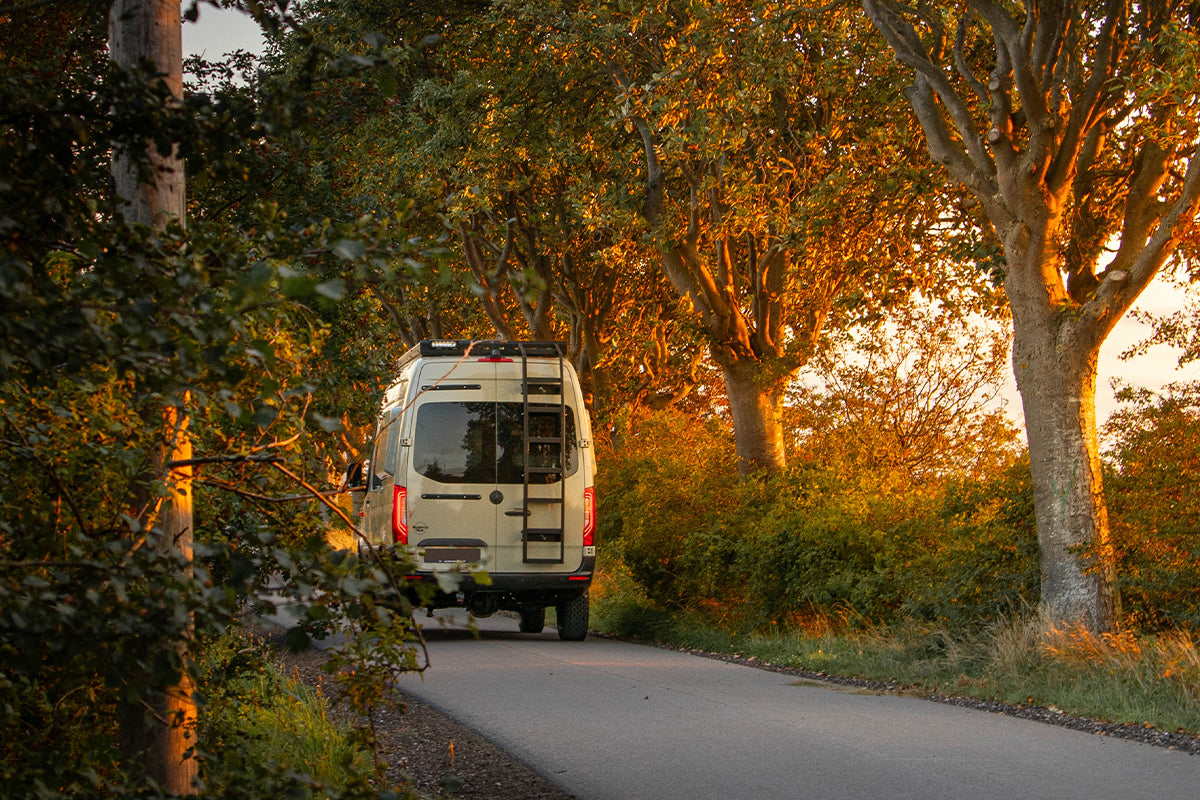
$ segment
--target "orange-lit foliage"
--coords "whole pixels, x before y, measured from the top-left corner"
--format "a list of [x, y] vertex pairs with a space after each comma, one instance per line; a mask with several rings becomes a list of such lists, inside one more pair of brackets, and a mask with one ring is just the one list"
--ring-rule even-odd
[[1142, 647], [1135, 633], [1128, 630], [1112, 633], [1095, 634], [1080, 624], [1052, 625], [1043, 638], [1042, 647], [1045, 653], [1062, 662], [1079, 666], [1115, 666], [1128, 669], [1136, 665], [1142, 654]]
[[1123, 609], [1132, 625], [1147, 629], [1200, 627], [1200, 493], [1197, 489], [1197, 478], [1200, 474], [1200, 399], [1195, 388], [1181, 387], [1163, 397], [1131, 393], [1124, 396], [1131, 403], [1110, 420], [1106, 433], [1116, 441], [1109, 455], [1114, 467], [1106, 480], [1114, 542], [1117, 549]]
[[693, 610], [725, 625], [756, 627], [797, 621], [815, 629], [860, 620], [884, 622], [910, 616], [956, 626], [973, 626], [1036, 601], [1038, 575], [1027, 463], [985, 480], [943, 484], [917, 492], [892, 470], [835, 461], [796, 463], [777, 476], [737, 482], [729, 432], [675, 412], [662, 412], [634, 421], [621, 446], [606, 454], [601, 477], [603, 544], [652, 602], [666, 608]]
[[706, 424], [671, 409], [629, 421], [621, 426], [625, 431], [616, 439], [604, 443], [598, 457], [604, 465], [598, 479], [600, 543], [618, 550], [626, 567], [652, 600], [665, 606], [678, 608], [694, 605], [704, 594], [697, 582], [695, 543], [712, 523], [719, 510], [730, 502], [737, 483], [731, 437], [717, 419]]
[[983, 478], [1001, 471], [1017, 451], [1017, 433], [997, 400], [1009, 369], [1007, 336], [932, 309], [908, 308], [873, 326], [856, 328], [842, 345], [822, 353], [802, 375], [803, 382], [794, 387], [785, 418], [793, 432], [793, 446], [800, 460], [829, 460], [831, 449], [848, 464], [859, 463], [871, 469], [889, 468], [916, 485], [937, 484], [942, 477], [964, 475]]

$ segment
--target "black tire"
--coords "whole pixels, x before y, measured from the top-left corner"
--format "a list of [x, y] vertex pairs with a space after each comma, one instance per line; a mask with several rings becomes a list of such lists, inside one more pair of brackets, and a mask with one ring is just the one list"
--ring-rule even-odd
[[584, 592], [556, 606], [557, 624], [560, 639], [566, 641], [581, 641], [585, 639], [588, 632], [589, 612], [589, 601], [588, 594]]
[[518, 612], [518, 621], [520, 633], [541, 633], [545, 626], [546, 609], [542, 607], [531, 607], [523, 609]]

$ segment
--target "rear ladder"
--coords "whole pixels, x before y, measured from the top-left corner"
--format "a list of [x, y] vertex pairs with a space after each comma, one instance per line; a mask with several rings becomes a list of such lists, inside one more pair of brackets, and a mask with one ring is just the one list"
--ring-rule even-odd
[[[562, 350], [556, 343], [518, 342], [522, 366], [523, 433], [524, 463], [523, 496], [524, 524], [522, 530], [523, 562], [531, 564], [562, 564], [565, 559], [565, 501], [567, 442], [565, 370]], [[558, 377], [530, 377], [528, 358], [557, 356]], [[531, 505], [557, 506], [557, 527], [530, 527]], [[559, 545], [557, 558], [548, 555], [530, 556], [530, 544], [555, 543]], [[557, 435], [548, 435], [534, 420], [557, 416]], [[550, 494], [530, 495], [531, 484], [550, 489]], [[534, 451], [542, 457], [536, 466], [531, 462]], [[546, 476], [558, 477], [549, 484], [541, 482]], [[544, 402], [556, 394], [558, 400], [554, 402]], [[535, 430], [539, 435], [530, 435]]]

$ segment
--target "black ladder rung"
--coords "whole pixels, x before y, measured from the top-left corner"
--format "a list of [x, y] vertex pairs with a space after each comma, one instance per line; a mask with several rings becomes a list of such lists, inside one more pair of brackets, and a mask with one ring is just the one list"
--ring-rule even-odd
[[527, 497], [527, 503], [532, 504], [560, 504], [564, 502], [564, 498], [560, 497]]
[[564, 563], [564, 558], [537, 558], [525, 557], [522, 563], [533, 564], [560, 564]]
[[522, 531], [526, 541], [531, 542], [558, 542], [562, 541], [563, 535], [562, 529], [554, 528], [527, 528]]
[[565, 440], [561, 437], [532, 437], [532, 436], [527, 439], [530, 444], [554, 444], [565, 445]]

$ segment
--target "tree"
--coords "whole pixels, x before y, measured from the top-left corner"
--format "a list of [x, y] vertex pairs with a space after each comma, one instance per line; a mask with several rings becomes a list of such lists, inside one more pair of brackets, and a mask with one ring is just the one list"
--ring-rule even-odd
[[[186, 156], [193, 170], [225, 170], [233, 196], [268, 132], [294, 129], [307, 111], [290, 93], [261, 94], [258, 107], [227, 96], [177, 96], [156, 65], [126, 51], [128, 69], [113, 67], [105, 51], [108, 0], [78, 0], [63, 6], [34, 2], [0, 12], [0, 42], [16, 42], [0, 62], [0, 382], [0, 659], [5, 667], [0, 693], [0, 783], [16, 797], [152, 794], [147, 778], [169, 791], [189, 792], [180, 746], [165, 739], [184, 730], [164, 705], [173, 693], [183, 699], [200, 638], [228, 629], [261, 589], [257, 579], [284, 566], [297, 576], [293, 591], [315, 619], [351, 619], [380, 628], [353, 669], [363, 682], [373, 667], [410, 668], [412, 626], [376, 598], [403, 607], [392, 568], [331, 551], [322, 538], [330, 472], [339, 461], [338, 419], [374, 415], [369, 389], [348, 395], [338, 378], [378, 367], [374, 342], [331, 337], [336, 299], [357, 291], [367, 269], [419, 255], [382, 220], [286, 219], [275, 205], [243, 197], [236, 213], [219, 197], [184, 230], [176, 157]], [[165, 536], [170, 509], [186, 510], [176, 477], [196, 468], [197, 512]], [[175, 187], [171, 206], [141, 190], [161, 179]], [[131, 4], [118, 4], [111, 21], [117, 29], [137, 18]], [[323, 381], [320, 370], [336, 350], [340, 372]], [[195, 528], [195, 559], [177, 545]], [[220, 742], [207, 742], [210, 765], [219, 761]], [[186, 440], [196, 445], [192, 459], [177, 448]], [[123, 164], [114, 180], [112, 154]]]
[[625, 202], [636, 201], [644, 235], [722, 375], [743, 474], [779, 471], [785, 462], [782, 416], [785, 387], [798, 369], [820, 349], [826, 330], [872, 314], [922, 283], [920, 260], [932, 257], [933, 249], [913, 246], [939, 215], [922, 190], [926, 178], [909, 167], [907, 135], [882, 110], [897, 100], [858, 21], [839, 9], [811, 12], [746, 3], [651, 3], [633, 9], [607, 4], [584, 6], [572, 18], [573, 48], [587, 51], [615, 87], [608, 113], [627, 133], [614, 157], [624, 161]]
[[[466, 3], [437, 6], [333, 2], [307, 4], [307, 25], [324, 47], [339, 41], [357, 42], [359, 57], [384, 60], [388, 79], [376, 85], [360, 76], [325, 76], [313, 91], [353, 98], [325, 126], [326, 136], [310, 151], [291, 151], [291, 163], [303, 161], [339, 191], [328, 200], [361, 212], [410, 207], [408, 222], [438, 254], [420, 293], [379, 279], [370, 288], [394, 327], [403, 331], [440, 330], [443, 335], [565, 339], [596, 411], [616, 402], [657, 401], [658, 387], [645, 379], [651, 372], [666, 385], [664, 327], [656, 330], [642, 321], [662, 318], [671, 299], [653, 269], [623, 241], [601, 207], [604, 187], [615, 186], [605, 139], [604, 106], [596, 104], [590, 64], [575, 60], [564, 64], [528, 45], [544, 35], [544, 19], [524, 8]], [[298, 36], [282, 40], [284, 58], [276, 72], [292, 69], [304, 45]], [[438, 315], [412, 314], [415, 296], [437, 301]], [[300, 199], [311, 203], [311, 190]]]
[[925, 308], [907, 307], [888, 315], [881, 323], [849, 330], [840, 344], [820, 354], [800, 376], [804, 381], [794, 388], [788, 423], [804, 461], [816, 463], [842, 463], [847, 470], [882, 470], [898, 475], [912, 488], [938, 486], [946, 479], [986, 480], [1000, 473], [1015, 458], [1016, 433], [998, 402], [1009, 345], [1007, 337], [986, 329], [984, 320], [964, 321]]
[[[196, 708], [193, 683], [184, 669], [177, 682], [163, 687], [151, 686], [142, 692], [131, 688], [120, 704], [121, 747], [127, 768], [141, 767], [152, 782], [171, 794], [193, 794], [198, 764], [189, 752], [194, 743]], [[169, 398], [162, 414], [165, 439], [133, 510], [152, 545], [169, 558], [176, 553], [182, 562], [190, 564], [193, 552], [191, 466], [174, 467], [173, 462], [192, 459], [189, 423], [182, 396]], [[175, 0], [115, 0], [110, 11], [109, 44], [113, 60], [120, 69], [164, 87], [163, 101], [179, 103], [182, 99], [182, 60], [181, 4]], [[144, 152], [117, 151], [113, 160], [113, 177], [126, 222], [160, 231], [185, 224], [185, 183], [183, 162], [175, 150], [176, 142], [145, 142]], [[155, 498], [152, 486], [162, 480], [166, 495]], [[183, 577], [192, 576], [189, 566]]]
[[1121, 1], [1054, 4], [1032, 0], [1006, 5], [985, 0], [969, 0], [965, 7], [909, 6], [887, 0], [863, 0], [866, 13], [914, 78], [905, 95], [923, 130], [929, 154], [970, 197], [1004, 249], [1003, 277], [1014, 325], [1013, 367], [1022, 398], [1032, 468], [1042, 567], [1042, 605], [1054, 615], [1106, 631], [1115, 623], [1113, 564], [1097, 441], [1094, 401], [1098, 349], [1121, 316], [1174, 253], [1193, 222], [1200, 193], [1200, 162], [1196, 150], [1198, 90], [1190, 72], [1198, 49], [1191, 7], [1161, 0], [1135, 5]]
[[[1157, 393], [1127, 385], [1117, 393], [1122, 405], [1108, 420], [1102, 432], [1106, 446], [1106, 495], [1113, 511], [1113, 537], [1121, 575], [1120, 588], [1123, 614], [1141, 628], [1196, 628], [1200, 623], [1200, 573], [1197, 568], [1200, 563], [1200, 497], [1195, 490], [1195, 476], [1200, 473], [1200, 379], [1172, 382]], [[1183, 308], [1165, 315], [1138, 315], [1153, 326], [1152, 334], [1121, 357], [1144, 354], [1150, 347], [1167, 345], [1177, 351], [1179, 369], [1200, 360], [1200, 298], [1190, 296]]]

